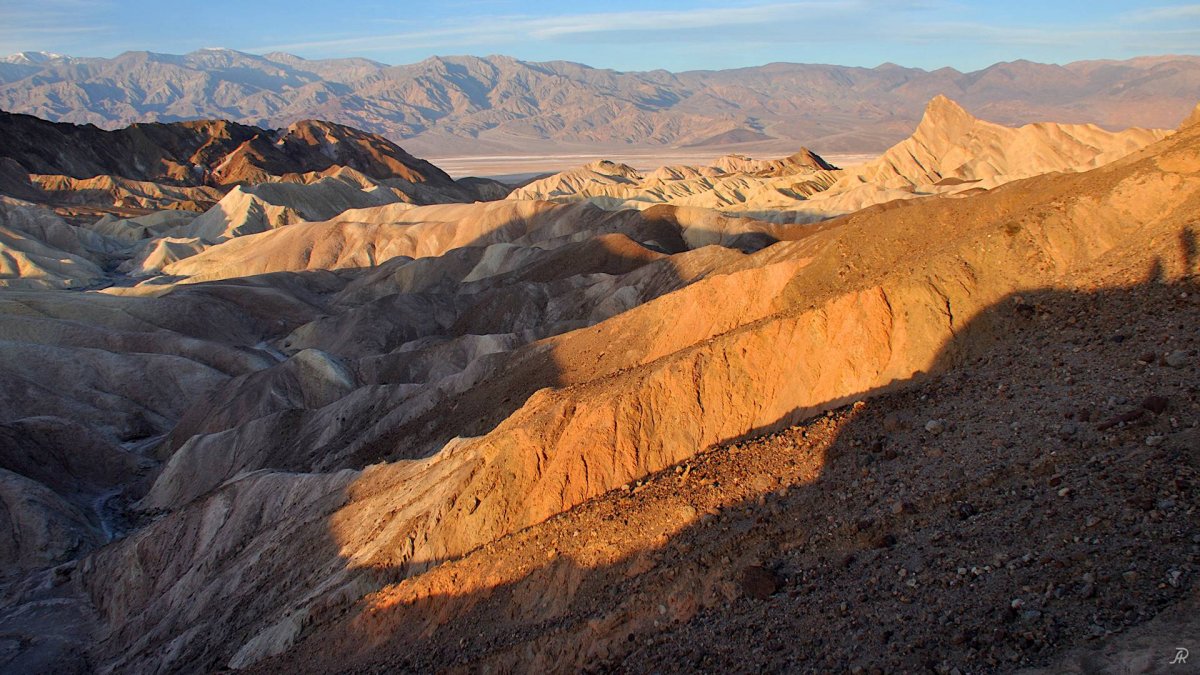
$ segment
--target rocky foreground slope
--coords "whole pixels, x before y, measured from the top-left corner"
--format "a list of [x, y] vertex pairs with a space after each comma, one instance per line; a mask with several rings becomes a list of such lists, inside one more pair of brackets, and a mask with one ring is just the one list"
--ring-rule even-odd
[[421, 206], [381, 204], [310, 222], [272, 221], [250, 234], [214, 211], [203, 252], [167, 264], [165, 276], [86, 292], [21, 287], [0, 291], [0, 457], [11, 544], [3, 549], [0, 657], [12, 671], [98, 672], [495, 669], [756, 670], [764, 668], [1007, 671], [1022, 665], [1052, 667], [1096, 642], [1107, 650], [1163, 625], [1168, 640], [1186, 634], [1196, 571], [1197, 303], [1200, 117], [1173, 134], [1093, 170], [1035, 176], [971, 194], [887, 203], [808, 227], [784, 227], [666, 204], [641, 211], [533, 201]]

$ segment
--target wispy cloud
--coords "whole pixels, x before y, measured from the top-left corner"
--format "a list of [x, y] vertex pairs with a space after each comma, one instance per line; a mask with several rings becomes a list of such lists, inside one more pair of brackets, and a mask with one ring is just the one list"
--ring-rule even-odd
[[111, 27], [104, 19], [104, 14], [113, 7], [109, 0], [42, 0], [36, 3], [0, 0], [0, 54], [45, 48], [43, 41], [49, 36], [64, 38], [68, 42], [76, 36], [97, 34], [111, 31]]
[[1123, 18], [1127, 21], [1139, 23], [1155, 23], [1169, 21], [1175, 21], [1191, 19], [1200, 21], [1200, 4], [1153, 7], [1144, 7], [1129, 11], [1124, 13]]
[[726, 29], [750, 26], [795, 25], [820, 19], [864, 17], [880, 11], [892, 12], [929, 7], [933, 3], [900, 3], [869, 0], [810, 0], [801, 2], [779, 2], [751, 4], [734, 7], [702, 7], [685, 10], [627, 10], [550, 16], [506, 15], [471, 18], [469, 22], [428, 27], [419, 31], [405, 31], [275, 44], [249, 48], [253, 51], [266, 50], [354, 49], [360, 51], [394, 50], [400, 43], [406, 48], [507, 44], [524, 41], [559, 41], [582, 37], [653, 31], [661, 35], [705, 29]]
[[1059, 11], [1034, 12], [1022, 7], [1001, 11], [976, 0], [693, 0], [695, 6], [680, 8], [680, 0], [607, 0], [603, 3], [579, 3], [589, 10], [576, 12], [546, 0], [445, 0], [416, 11], [410, 3], [370, 1], [354, 12], [325, 2], [308, 12], [278, 14], [269, 3], [248, 3], [237, 23], [224, 20], [246, 0], [210, 0], [210, 11], [181, 20], [185, 4], [139, 0], [0, 0], [0, 53], [24, 50], [46, 50], [83, 55], [138, 49], [179, 52], [205, 44], [221, 44], [251, 52], [290, 51], [312, 58], [362, 55], [395, 62], [410, 62], [435, 53], [507, 53], [535, 60], [566, 59], [626, 69], [724, 67], [780, 60], [821, 60], [867, 66], [887, 59], [924, 66], [985, 64], [998, 59], [1025, 58], [1060, 61], [1176, 51], [1194, 53], [1200, 37], [1200, 0], [1171, 5], [1165, 0], [1132, 3], [1126, 11], [1103, 8], [1082, 17]]
[[[369, 35], [357, 34], [246, 47], [248, 51], [295, 51], [313, 53], [367, 53], [430, 50], [442, 52], [499, 49], [536, 44], [657, 44], [678, 43], [713, 44], [733, 41], [746, 45], [810, 43], [871, 43], [930, 44], [939, 42], [964, 43], [1020, 48], [1037, 47], [1060, 49], [1066, 44], [1113, 44], [1135, 49], [1190, 49], [1186, 42], [1197, 34], [1185, 20], [1200, 17], [1200, 4], [1142, 8], [1125, 13], [1126, 22], [1091, 24], [1085, 20], [1069, 25], [1008, 25], [970, 21], [972, 7], [961, 0], [911, 0], [907, 2], [887, 2], [880, 0], [774, 0], [719, 7], [705, 6], [675, 10], [635, 9], [540, 16], [519, 14], [475, 15], [461, 21], [429, 24], [418, 30], [381, 31]], [[382, 20], [380, 24], [409, 24], [409, 19]]]

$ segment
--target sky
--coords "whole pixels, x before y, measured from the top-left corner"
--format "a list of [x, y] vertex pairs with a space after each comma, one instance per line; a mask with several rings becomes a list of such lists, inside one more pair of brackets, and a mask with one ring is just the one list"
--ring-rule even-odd
[[307, 58], [364, 57], [390, 64], [413, 63], [433, 55], [502, 54], [533, 61], [566, 60], [625, 71], [663, 69], [674, 71], [744, 67], [779, 61], [873, 67], [885, 62], [928, 69], [950, 66], [966, 71], [1017, 58], [1052, 63], [1101, 58], [1120, 59], [1143, 55], [1200, 53], [1200, 3], [1171, 1], [941, 0], [808, 0], [802, 1], [612, 0], [593, 2], [526, 0], [426, 0], [419, 2], [325, 2], [209, 0], [202, 3], [137, 0], [0, 0], [0, 55], [26, 50], [109, 57], [131, 49], [180, 54], [208, 47], [224, 47], [252, 53], [285, 51]]

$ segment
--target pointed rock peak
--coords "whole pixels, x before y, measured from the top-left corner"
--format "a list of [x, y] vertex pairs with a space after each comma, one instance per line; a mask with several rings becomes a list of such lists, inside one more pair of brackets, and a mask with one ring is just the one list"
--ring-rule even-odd
[[939, 94], [932, 99], [928, 103], [924, 114], [926, 118], [932, 117], [946, 119], [966, 118], [973, 120], [974, 118], [963, 108], [958, 103], [944, 95]]
[[1187, 128], [1200, 126], [1200, 104], [1198, 104], [1192, 111], [1190, 115], [1183, 121], [1179, 127], [1179, 131]]
[[918, 132], [925, 130], [940, 130], [945, 133], [964, 129], [977, 121], [974, 117], [953, 100], [943, 95], [938, 95], [933, 98], [927, 106], [922, 119], [918, 127]]

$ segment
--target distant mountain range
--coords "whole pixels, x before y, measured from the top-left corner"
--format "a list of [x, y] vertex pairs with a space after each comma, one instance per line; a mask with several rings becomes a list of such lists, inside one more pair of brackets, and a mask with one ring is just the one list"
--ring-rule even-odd
[[663, 70], [623, 73], [566, 62], [527, 62], [504, 56], [435, 57], [412, 65], [391, 66], [361, 58], [309, 60], [283, 53], [256, 55], [224, 49], [204, 49], [183, 56], [131, 51], [107, 60], [26, 51], [0, 60], [0, 109], [113, 129], [135, 122], [222, 118], [257, 126], [282, 127], [303, 119], [322, 119], [385, 135], [421, 156], [541, 153], [667, 147], [735, 147], [780, 150], [806, 146], [825, 152], [879, 152], [908, 135], [930, 97], [944, 93], [988, 118], [1008, 125], [1040, 121], [1091, 122], [1112, 129], [1134, 126], [1174, 128], [1200, 97], [1200, 56], [1145, 57], [1124, 61], [1084, 61], [1061, 66], [1021, 61], [1001, 63], [968, 74], [949, 68], [928, 71], [888, 64], [872, 68], [780, 63], [745, 69], [672, 73]]

